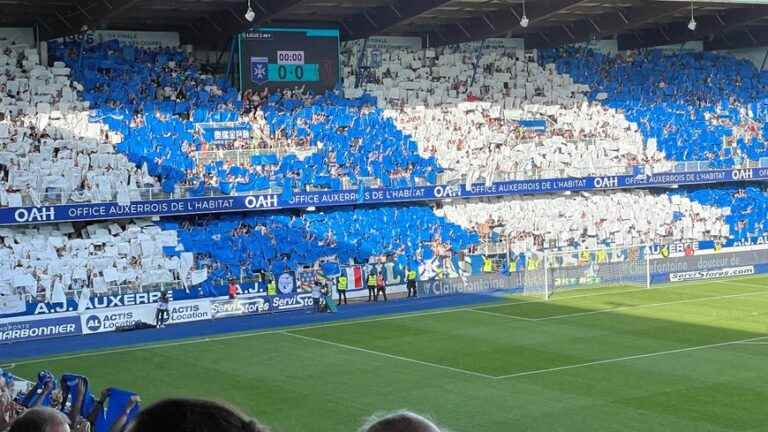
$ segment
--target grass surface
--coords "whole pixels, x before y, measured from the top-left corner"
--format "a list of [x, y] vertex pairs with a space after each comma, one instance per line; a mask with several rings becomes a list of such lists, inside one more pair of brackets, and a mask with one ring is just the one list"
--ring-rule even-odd
[[768, 278], [753, 277], [726, 281], [681, 284], [645, 290], [594, 289], [560, 294], [547, 303], [512, 296], [503, 304], [251, 334], [180, 344], [20, 362], [12, 372], [31, 377], [44, 367], [58, 373], [77, 372], [88, 376], [94, 389], [112, 385], [137, 391], [146, 403], [174, 395], [228, 400], [279, 431], [354, 431], [371, 412], [406, 408], [429, 414], [450, 431], [755, 431], [768, 429], [768, 378]]

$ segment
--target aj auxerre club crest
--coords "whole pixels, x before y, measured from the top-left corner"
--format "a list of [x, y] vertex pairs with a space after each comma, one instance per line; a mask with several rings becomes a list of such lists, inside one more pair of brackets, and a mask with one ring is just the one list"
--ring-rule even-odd
[[268, 82], [268, 58], [264, 57], [251, 57], [250, 61], [251, 71], [251, 78], [253, 83], [258, 85], [262, 85]]

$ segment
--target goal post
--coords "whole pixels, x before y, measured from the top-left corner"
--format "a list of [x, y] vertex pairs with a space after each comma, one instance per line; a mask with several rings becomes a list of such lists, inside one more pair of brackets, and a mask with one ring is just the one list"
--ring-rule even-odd
[[647, 246], [609, 247], [568, 251], [546, 251], [531, 255], [531, 263], [527, 266], [524, 281], [524, 294], [535, 295], [549, 299], [555, 293], [577, 289], [600, 288], [614, 286], [644, 288], [650, 287], [651, 277], [650, 255]]

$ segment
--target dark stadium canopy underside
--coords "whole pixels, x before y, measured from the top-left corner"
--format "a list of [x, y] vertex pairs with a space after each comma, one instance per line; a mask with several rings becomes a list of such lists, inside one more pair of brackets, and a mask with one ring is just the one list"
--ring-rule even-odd
[[[433, 46], [492, 37], [523, 37], [530, 48], [549, 47], [617, 36], [620, 50], [681, 43], [693, 40], [704, 41], [706, 49], [726, 49], [768, 45], [768, 5], [755, 0], [723, 2], [694, 0], [697, 31], [690, 31], [687, 26], [691, 13], [689, 0], [526, 0], [526, 15], [531, 22], [526, 29], [519, 24], [523, 11], [522, 0], [251, 0], [256, 17], [252, 24], [261, 25], [297, 24], [314, 26], [329, 25], [339, 26], [345, 39], [358, 39], [373, 35], [397, 35], [422, 36]], [[232, 35], [248, 28], [249, 24], [244, 18], [248, 0], [0, 0], [0, 26], [36, 26], [42, 39], [77, 33], [85, 25], [92, 29], [159, 30], [180, 32], [183, 42], [209, 48], [223, 48]]]

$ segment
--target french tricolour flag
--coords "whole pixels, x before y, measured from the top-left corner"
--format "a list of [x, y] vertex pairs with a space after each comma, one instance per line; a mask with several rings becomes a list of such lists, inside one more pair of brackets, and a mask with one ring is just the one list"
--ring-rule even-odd
[[363, 282], [363, 272], [361, 266], [352, 266], [346, 268], [346, 273], [348, 281], [348, 289], [352, 290], [357, 289], [361, 289], [364, 287]]

